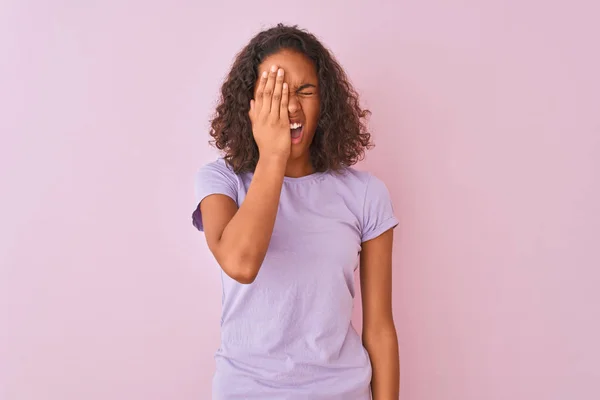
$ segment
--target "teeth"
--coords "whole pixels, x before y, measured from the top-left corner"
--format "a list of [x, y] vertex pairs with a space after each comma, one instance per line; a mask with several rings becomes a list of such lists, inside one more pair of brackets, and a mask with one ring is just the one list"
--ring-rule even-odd
[[303, 125], [299, 123], [293, 123], [291, 124], [290, 125], [290, 129], [296, 129], [301, 127]]

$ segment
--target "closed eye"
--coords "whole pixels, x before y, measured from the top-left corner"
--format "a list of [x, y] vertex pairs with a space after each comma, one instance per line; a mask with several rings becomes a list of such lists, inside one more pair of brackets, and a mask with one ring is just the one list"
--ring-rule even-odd
[[302, 85], [296, 89], [296, 93], [300, 95], [307, 96], [315, 94], [313, 93], [315, 92], [309, 89], [316, 89], [316, 86], [312, 84], [304, 84]]

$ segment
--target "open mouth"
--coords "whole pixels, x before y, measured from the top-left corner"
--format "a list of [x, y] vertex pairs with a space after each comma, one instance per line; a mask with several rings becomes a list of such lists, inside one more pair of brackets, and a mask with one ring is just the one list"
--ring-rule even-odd
[[301, 137], [302, 133], [303, 126], [301, 123], [295, 122], [296, 123], [291, 123], [290, 126], [291, 135], [292, 139], [298, 139]]

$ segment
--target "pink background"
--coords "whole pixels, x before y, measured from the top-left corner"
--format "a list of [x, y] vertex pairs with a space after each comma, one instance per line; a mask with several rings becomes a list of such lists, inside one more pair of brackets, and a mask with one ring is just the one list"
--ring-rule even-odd
[[387, 182], [401, 221], [395, 246], [394, 307], [401, 349], [402, 400], [600, 399], [600, 177], [600, 72], [598, 6], [592, 1], [495, 0], [370, 2], [316, 1], [291, 2], [239, 1], [235, 3], [180, 1], [4, 1], [0, 7], [0, 180], [2, 193], [0, 243], [0, 400], [208, 399], [218, 332], [221, 288], [217, 267], [189, 217], [194, 205], [192, 178], [196, 168], [216, 155], [207, 145], [207, 123], [221, 81], [235, 52], [259, 29], [280, 21], [298, 23], [316, 33], [333, 49], [374, 114], [370, 123], [378, 146], [360, 167], [368, 168]]

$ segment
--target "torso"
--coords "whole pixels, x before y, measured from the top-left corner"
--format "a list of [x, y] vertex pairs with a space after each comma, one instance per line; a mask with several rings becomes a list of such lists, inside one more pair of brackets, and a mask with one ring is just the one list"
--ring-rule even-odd
[[[357, 267], [361, 246], [361, 221], [368, 178], [367, 173], [349, 169], [341, 175], [330, 173], [319, 173], [300, 178], [285, 178], [275, 226], [269, 248], [256, 280], [250, 285], [240, 284], [223, 273], [222, 343], [216, 355], [217, 368], [214, 378], [213, 399], [321, 399], [361, 400], [370, 398], [371, 365], [359, 335], [351, 324], [351, 318], [355, 291], [354, 272]], [[238, 176], [238, 205], [242, 204], [251, 181], [251, 174]]]

